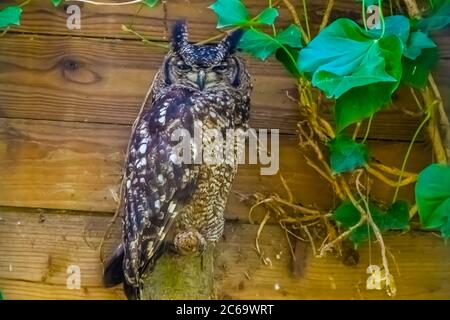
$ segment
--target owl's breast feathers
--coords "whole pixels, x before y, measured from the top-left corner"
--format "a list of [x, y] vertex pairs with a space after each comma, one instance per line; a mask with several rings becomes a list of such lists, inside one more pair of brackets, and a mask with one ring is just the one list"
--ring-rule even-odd
[[[124, 256], [123, 267], [126, 281], [129, 285], [137, 287], [143, 273], [160, 247], [172, 223], [179, 212], [194, 200], [193, 195], [202, 196], [197, 190], [200, 184], [203, 190], [206, 182], [199, 178], [204, 176], [203, 164], [190, 164], [172, 161], [177, 152], [176, 145], [180, 142], [171, 140], [172, 133], [178, 129], [187, 130], [192, 136], [196, 122], [207, 123], [209, 127], [216, 126], [220, 129], [247, 128], [249, 97], [237, 94], [231, 95], [226, 91], [209, 92], [204, 93], [184, 87], [172, 88], [151, 101], [153, 106], [142, 113], [132, 134], [126, 165], [124, 184], [123, 240]], [[218, 182], [221, 177], [216, 177], [211, 181]], [[202, 202], [194, 201], [197, 207]], [[221, 203], [217, 209], [223, 210]], [[213, 171], [205, 176], [214, 175]]]

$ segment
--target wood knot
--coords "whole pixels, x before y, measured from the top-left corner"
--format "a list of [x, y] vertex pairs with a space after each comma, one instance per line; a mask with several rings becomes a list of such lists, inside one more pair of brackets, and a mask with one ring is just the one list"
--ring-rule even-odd
[[77, 61], [71, 59], [67, 59], [63, 61], [63, 66], [65, 70], [70, 71], [74, 71], [79, 68], [79, 63], [78, 65]]
[[62, 76], [68, 81], [80, 84], [92, 84], [100, 82], [101, 78], [95, 71], [91, 70], [89, 64], [86, 63], [80, 60], [69, 57], [64, 57], [66, 58], [61, 59], [59, 63], [61, 70]]

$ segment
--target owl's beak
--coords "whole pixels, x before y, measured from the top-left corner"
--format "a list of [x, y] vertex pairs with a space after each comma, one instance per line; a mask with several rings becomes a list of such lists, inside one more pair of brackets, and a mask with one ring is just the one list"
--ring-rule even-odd
[[197, 78], [196, 82], [199, 89], [202, 90], [205, 88], [206, 82], [206, 72], [203, 70], [199, 70], [198, 75], [197, 73]]

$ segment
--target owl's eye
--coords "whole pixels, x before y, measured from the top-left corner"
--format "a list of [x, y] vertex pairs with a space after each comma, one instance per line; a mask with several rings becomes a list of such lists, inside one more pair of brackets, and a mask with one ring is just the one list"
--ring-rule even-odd
[[228, 68], [228, 63], [226, 62], [224, 62], [219, 65], [212, 68], [214, 72], [221, 73], [227, 70]]
[[184, 71], [190, 71], [192, 68], [183, 61], [181, 60], [180, 60], [176, 62], [176, 65], [179, 70]]

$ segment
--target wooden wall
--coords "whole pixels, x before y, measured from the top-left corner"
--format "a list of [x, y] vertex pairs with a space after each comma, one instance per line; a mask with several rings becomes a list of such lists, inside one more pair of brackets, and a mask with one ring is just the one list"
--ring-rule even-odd
[[[117, 192], [125, 149], [131, 126], [164, 53], [159, 49], [144, 45], [133, 36], [122, 32], [121, 24], [129, 24], [138, 6], [104, 7], [81, 5], [81, 30], [70, 31], [66, 27], [65, 5], [54, 9], [47, 0], [34, 0], [24, 8], [21, 26], [12, 28], [0, 41], [0, 289], [7, 299], [124, 299], [121, 288], [103, 289], [101, 282], [101, 266], [96, 248], [116, 206], [113, 195]], [[365, 285], [368, 260], [367, 247], [361, 248], [361, 260], [357, 267], [345, 267], [337, 257], [315, 258], [307, 245], [297, 243], [296, 275], [292, 273], [293, 265], [284, 232], [275, 224], [266, 225], [261, 236], [261, 246], [265, 256], [271, 258], [272, 266], [264, 266], [253, 248], [258, 226], [248, 222], [248, 204], [240, 200], [238, 194], [250, 194], [256, 191], [284, 193], [278, 176], [260, 176], [258, 166], [245, 165], [240, 168], [226, 212], [227, 221], [225, 235], [217, 250], [216, 265], [217, 292], [220, 298], [245, 299], [265, 298], [284, 299], [304, 299], [325, 298], [360, 299], [387, 298], [383, 291], [366, 291]], [[251, 123], [254, 128], [279, 128], [281, 132], [280, 169], [299, 202], [328, 209], [335, 205], [330, 188], [302, 159], [297, 146], [295, 131], [298, 115], [297, 106], [287, 95], [295, 95], [295, 89], [288, 75], [275, 61], [259, 62], [247, 59], [254, 83]], [[395, 274], [400, 299], [450, 298], [450, 253], [442, 240], [430, 233], [414, 232], [406, 235], [392, 234], [386, 239], [389, 249], [395, 257], [398, 270]], [[212, 1], [200, 0], [167, 0], [164, 5], [153, 9], [145, 8], [134, 20], [134, 29], [152, 39], [166, 41], [170, 25], [177, 19], [184, 18], [188, 21], [192, 40], [202, 40], [216, 34], [214, 15], [207, 7]], [[375, 117], [369, 141], [378, 159], [398, 167], [419, 121], [394, 108]], [[430, 148], [422, 136], [415, 145], [407, 170], [418, 171], [430, 162]], [[438, 40], [443, 44], [442, 60], [437, 79], [448, 93], [448, 79], [446, 75], [450, 53], [448, 43], [442, 35]], [[359, 7], [352, 1], [337, 1], [333, 17], [344, 16], [359, 19]], [[81, 290], [66, 289], [67, 267], [72, 264], [79, 265], [82, 273]], [[320, 21], [326, 2], [322, 0], [308, 1], [314, 30]], [[395, 105], [413, 109], [414, 103], [407, 91], [403, 90], [394, 100]], [[378, 199], [391, 199], [393, 190], [380, 184], [372, 191]], [[265, 0], [245, 0], [254, 13], [265, 7]], [[411, 187], [401, 191], [401, 198], [413, 199]], [[107, 251], [119, 240], [119, 231], [115, 230], [114, 236], [108, 244]], [[286, 11], [282, 9], [281, 21], [286, 21]], [[374, 263], [380, 262], [374, 252]]]

